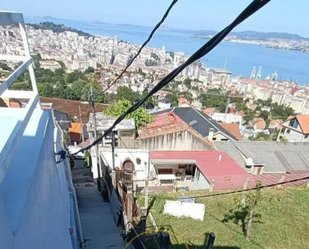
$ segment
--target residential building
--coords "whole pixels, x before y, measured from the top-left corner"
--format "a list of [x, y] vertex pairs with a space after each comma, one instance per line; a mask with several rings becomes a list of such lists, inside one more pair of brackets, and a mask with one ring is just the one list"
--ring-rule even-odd
[[210, 141], [205, 138], [179, 117], [171, 111], [170, 112], [158, 114], [154, 116], [154, 121], [146, 126], [139, 129], [138, 134], [138, 139], [140, 142], [142, 148], [149, 150], [212, 150], [212, 145]]
[[231, 80], [231, 74], [233, 73], [225, 69], [210, 69], [209, 73], [208, 74], [208, 81], [213, 85], [221, 85], [223, 86], [229, 84]]
[[70, 140], [71, 144], [77, 145], [86, 140], [87, 139], [88, 139], [87, 127], [82, 123], [76, 123], [72, 122], [71, 125], [70, 129], [69, 127], [69, 132]]
[[75, 192], [72, 181], [68, 159], [55, 154], [60, 151], [64, 151], [63, 140], [63, 134], [59, 125], [54, 121], [52, 105], [43, 109], [39, 99], [35, 77], [31, 77], [32, 91], [13, 91], [8, 89], [20, 75], [28, 68], [29, 74], [33, 76], [34, 71], [31, 58], [22, 13], [0, 12], [0, 25], [16, 25], [20, 28], [25, 54], [21, 56], [0, 54], [0, 60], [13, 61], [22, 61], [21, 66], [0, 84], [0, 99], [28, 100], [26, 106], [16, 107], [4, 106], [0, 107], [0, 127], [1, 131], [0, 142], [0, 217], [1, 221], [0, 232], [1, 248], [10, 249], [39, 249], [44, 248], [48, 249], [57, 248], [78, 249], [78, 238], [83, 241], [82, 232], [79, 225], [79, 215]]
[[[98, 154], [96, 154], [96, 149], [94, 146], [91, 150], [91, 154], [93, 165], [92, 172], [95, 179], [104, 174], [104, 175], [113, 170], [117, 169], [123, 169], [130, 166], [131, 168], [130, 172], [136, 171], [135, 179], [145, 179], [145, 166], [148, 170], [149, 154], [148, 149], [142, 149], [139, 143], [136, 139], [136, 132], [135, 121], [132, 119], [123, 119], [113, 130], [113, 134], [108, 134], [103, 138], [101, 143], [98, 146]], [[96, 131], [98, 137], [103, 135], [105, 130], [107, 130], [115, 122], [116, 118], [107, 116], [102, 113], [96, 113]], [[94, 120], [93, 115], [91, 115], [87, 124], [87, 129], [89, 136], [90, 143], [92, 143], [95, 139]], [[113, 160], [113, 153], [115, 156], [115, 160]], [[95, 157], [98, 156], [99, 160]]]
[[[40, 99], [42, 103], [51, 103], [53, 104], [53, 108], [59, 112], [55, 113], [62, 112], [69, 116], [65, 118], [62, 113], [60, 118], [67, 119], [71, 121], [71, 118], [77, 122], [83, 121], [81, 122], [86, 123], [87, 123], [89, 119], [89, 116], [92, 111], [91, 105], [86, 102], [79, 101], [66, 99], [61, 99], [53, 98], [41, 97]], [[109, 106], [105, 104], [104, 104], [96, 103], [94, 104], [96, 112], [102, 112]]]
[[239, 125], [243, 123], [243, 116], [239, 114], [231, 113], [222, 113], [214, 112], [209, 115], [213, 120], [214, 120], [218, 122], [231, 123], [235, 123], [239, 124]]
[[219, 190], [240, 188], [243, 187], [245, 181], [248, 176], [245, 170], [244, 170], [230, 157], [226, 153], [217, 151], [182, 151], [181, 153], [173, 151], [150, 151], [150, 158], [154, 168], [156, 177], [157, 184], [161, 185], [174, 183], [176, 187], [187, 187], [192, 190], [211, 189]]
[[238, 140], [242, 140], [242, 138], [239, 127], [240, 127], [239, 124], [235, 123], [219, 123], [220, 125], [221, 126], [227, 131], [231, 134]]
[[297, 116], [293, 117], [286, 121], [281, 124], [281, 128], [277, 139], [279, 141], [283, 138], [287, 139], [290, 142], [309, 142], [309, 115], [295, 115]]
[[261, 132], [266, 128], [266, 124], [265, 120], [261, 117], [257, 118], [254, 118], [254, 120], [252, 122], [253, 127], [256, 132]]
[[220, 151], [227, 153], [231, 157], [245, 170], [249, 173], [254, 174], [288, 174], [292, 172], [309, 172], [309, 157], [308, 155], [309, 143], [291, 143], [273, 142], [251, 141], [249, 142], [214, 142], [215, 147]]
[[167, 109], [171, 108], [171, 102], [170, 100], [165, 98], [162, 98], [158, 100], [158, 105], [159, 109]]
[[45, 61], [40, 61], [40, 64], [41, 68], [48, 69], [54, 72], [56, 69], [60, 69], [61, 68], [61, 64], [60, 66], [59, 62], [52, 60], [43, 60]]
[[214, 140], [220, 141], [237, 140], [234, 136], [227, 131], [209, 116], [204, 113], [203, 112], [192, 107], [176, 107], [172, 108], [153, 113], [151, 114], [154, 116], [164, 113], [166, 114], [171, 113], [176, 117], [183, 121], [204, 138], [211, 141]]

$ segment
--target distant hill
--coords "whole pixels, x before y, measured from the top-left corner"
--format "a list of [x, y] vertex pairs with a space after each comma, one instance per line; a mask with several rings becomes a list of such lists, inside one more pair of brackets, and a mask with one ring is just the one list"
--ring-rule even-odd
[[62, 24], [56, 24], [52, 22], [42, 22], [38, 24], [35, 24], [27, 23], [27, 25], [31, 26], [36, 29], [40, 29], [51, 30], [54, 32], [58, 33], [66, 31], [76, 32], [77, 33], [81, 36], [91, 37], [92, 35], [83, 31], [68, 27]]
[[[309, 38], [307, 38], [300, 36], [296, 34], [293, 34], [281, 32], [268, 32], [248, 31], [241, 31], [239, 32], [232, 32], [231, 31], [230, 36], [236, 36], [241, 39], [246, 40], [262, 40], [275, 39], [296, 40], [309, 40]], [[202, 31], [196, 31], [194, 34], [195, 37], [204, 36], [209, 36], [213, 35], [217, 33], [216, 31], [209, 30], [206, 30]]]
[[[50, 22], [55, 23], [58, 25], [63, 25], [64, 24], [68, 26], [72, 26], [76, 27], [81, 28], [85, 25], [102, 25], [102, 26], [106, 25], [119, 26], [138, 29], [150, 29], [154, 28], [141, 25], [127, 24], [114, 24], [98, 21], [100, 20], [88, 21], [80, 21], [57, 18], [50, 16], [42, 16], [44, 17], [32, 16], [33, 17], [26, 16], [25, 18], [28, 23], [43, 23]], [[305, 40], [309, 41], [309, 38], [303, 37], [299, 35], [282, 32], [270, 32], [248, 31], [242, 31], [238, 32], [231, 32], [229, 36], [236, 36], [241, 39], [246, 40], [267, 40], [272, 38], [276, 39], [297, 40]], [[194, 37], [212, 36], [218, 33], [218, 31], [210, 30], [189, 30], [169, 28], [169, 27], [162, 25], [161, 30], [175, 32], [180, 32], [188, 35]], [[77, 32], [81, 32], [81, 35], [90, 36], [92, 35], [79, 30], [73, 29], [70, 31]], [[70, 28], [66, 27], [67, 29], [62, 31], [69, 31]], [[55, 31], [60, 27], [55, 27]]]

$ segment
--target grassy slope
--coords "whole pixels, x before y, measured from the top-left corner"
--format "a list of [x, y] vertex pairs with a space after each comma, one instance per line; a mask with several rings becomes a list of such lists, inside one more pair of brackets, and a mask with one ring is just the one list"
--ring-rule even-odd
[[[198, 202], [206, 204], [204, 221], [200, 221], [187, 218], [178, 218], [160, 213], [164, 204], [164, 199], [160, 195], [156, 200], [151, 210], [158, 227], [171, 231], [177, 235], [179, 239], [172, 238], [174, 244], [181, 244], [185, 241], [189, 244], [191, 248], [202, 246], [205, 240], [205, 234], [213, 231], [216, 235], [216, 239], [215, 244], [218, 249], [228, 248], [232, 249], [245, 248], [253, 249], [258, 248], [274, 249], [291, 248], [309, 248], [309, 238], [308, 234], [309, 228], [309, 214], [308, 210], [309, 204], [309, 190], [302, 188], [284, 188], [280, 189], [270, 189], [262, 191], [262, 200], [259, 205], [259, 212], [261, 216], [260, 222], [254, 223], [251, 232], [251, 242], [247, 242], [242, 231], [241, 225], [237, 225], [231, 222], [225, 223], [221, 222], [226, 211], [234, 206], [234, 199], [242, 197], [239, 195], [229, 195], [198, 199]], [[193, 193], [185, 193], [186, 196], [193, 195], [206, 194], [201, 192]], [[183, 246], [173, 246], [173, 248], [186, 248]]]

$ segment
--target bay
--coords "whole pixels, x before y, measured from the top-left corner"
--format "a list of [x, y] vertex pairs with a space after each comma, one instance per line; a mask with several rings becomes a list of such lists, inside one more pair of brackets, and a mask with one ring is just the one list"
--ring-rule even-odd
[[[237, 76], [250, 77], [254, 65], [258, 71], [258, 67], [262, 66], [262, 78], [277, 71], [279, 79], [296, 81], [300, 85], [306, 85], [309, 81], [309, 54], [295, 51], [271, 49], [261, 45], [256, 45], [226, 42], [222, 42], [201, 60], [209, 67], [216, 68], [223, 68], [226, 60], [226, 68], [231, 71], [233, 76]], [[126, 25], [99, 23], [68, 21], [62, 20], [61, 22], [68, 26], [96, 35], [113, 37], [117, 35], [119, 40], [126, 40], [133, 44], [142, 44], [146, 39], [151, 31], [151, 27], [145, 27], [130, 25]], [[190, 38], [194, 33], [194, 31], [168, 30], [158, 30], [150, 42], [148, 46], [159, 48], [165, 45], [166, 51], [176, 52], [181, 51], [188, 55], [192, 54], [207, 41]]]

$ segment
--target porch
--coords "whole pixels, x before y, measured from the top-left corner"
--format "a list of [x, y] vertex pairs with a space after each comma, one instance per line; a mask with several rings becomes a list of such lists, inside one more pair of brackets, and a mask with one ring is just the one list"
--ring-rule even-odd
[[193, 189], [193, 183], [196, 170], [197, 167], [194, 160], [166, 160], [162, 161], [158, 160], [152, 160], [153, 167], [154, 171], [152, 176], [154, 180], [150, 185], [155, 186], [161, 186], [172, 185], [175, 189], [184, 188]]

